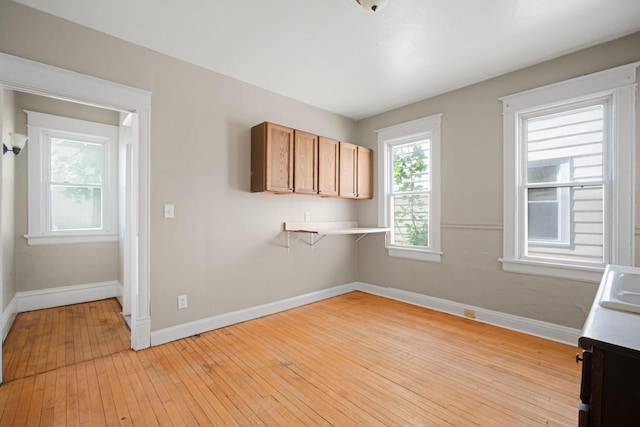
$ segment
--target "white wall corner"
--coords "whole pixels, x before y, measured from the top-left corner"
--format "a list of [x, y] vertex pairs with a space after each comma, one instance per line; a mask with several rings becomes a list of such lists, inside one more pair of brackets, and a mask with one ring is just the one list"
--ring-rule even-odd
[[17, 311], [18, 301], [17, 295], [14, 295], [7, 307], [2, 314], [2, 343], [6, 338], [17, 315]]
[[107, 281], [94, 283], [53, 288], [32, 291], [18, 292], [14, 299], [17, 299], [17, 312], [22, 312], [88, 302], [117, 297], [121, 295], [118, 281]]
[[116, 297], [121, 307], [124, 307], [124, 300], [123, 302], [124, 294], [124, 288], [123, 284], [118, 281], [117, 284], [117, 293]]
[[570, 345], [577, 346], [578, 340], [581, 334], [581, 330], [559, 325], [500, 312], [416, 293], [402, 290], [358, 282], [355, 287], [360, 291], [439, 311], [462, 317], [465, 309], [475, 310], [476, 314], [476, 320], [485, 323]]

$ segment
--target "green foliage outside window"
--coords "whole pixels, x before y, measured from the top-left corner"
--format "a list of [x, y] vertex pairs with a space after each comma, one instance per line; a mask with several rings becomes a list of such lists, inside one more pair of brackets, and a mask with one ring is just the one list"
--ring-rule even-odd
[[428, 161], [424, 146], [429, 143], [416, 143], [409, 146], [394, 148], [393, 153], [394, 193], [406, 193], [394, 197], [394, 220], [396, 243], [414, 246], [421, 246], [425, 247], [429, 245], [428, 226], [428, 197], [424, 194], [410, 194], [428, 190]]

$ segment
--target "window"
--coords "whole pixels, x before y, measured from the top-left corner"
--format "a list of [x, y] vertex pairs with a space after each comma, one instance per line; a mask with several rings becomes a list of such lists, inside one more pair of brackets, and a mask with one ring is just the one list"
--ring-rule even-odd
[[390, 256], [439, 262], [441, 254], [440, 249], [440, 234], [439, 151], [441, 114], [378, 130], [380, 188], [383, 192], [379, 204], [379, 215], [381, 226], [392, 228], [387, 237], [386, 247]]
[[[527, 228], [529, 245], [548, 245], [569, 244], [569, 200], [567, 188], [557, 187], [550, 183], [564, 182], [568, 168], [568, 162], [558, 159], [542, 163], [534, 161], [529, 156], [528, 165], [528, 196], [527, 215], [528, 221]], [[550, 185], [544, 188], [540, 185]]]
[[605, 265], [611, 263], [629, 265], [633, 263], [634, 129], [634, 88], [636, 64], [626, 66], [586, 76], [504, 98], [504, 211], [504, 248], [503, 269], [510, 271], [594, 281], [599, 281]]
[[28, 153], [29, 195], [29, 231], [26, 237], [30, 245], [118, 240], [117, 217], [117, 147], [118, 127], [35, 112], [26, 111], [28, 117], [29, 141]]

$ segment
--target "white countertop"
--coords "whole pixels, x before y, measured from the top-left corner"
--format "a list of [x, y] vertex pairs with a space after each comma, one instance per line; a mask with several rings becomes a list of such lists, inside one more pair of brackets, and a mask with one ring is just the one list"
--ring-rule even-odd
[[619, 271], [640, 274], [640, 268], [635, 267], [607, 266], [593, 304], [582, 331], [581, 337], [579, 341], [582, 348], [589, 347], [588, 342], [589, 340], [603, 343], [636, 351], [640, 351], [640, 314], [632, 313], [604, 307], [599, 304], [604, 291], [604, 282], [609, 272], [615, 269]]

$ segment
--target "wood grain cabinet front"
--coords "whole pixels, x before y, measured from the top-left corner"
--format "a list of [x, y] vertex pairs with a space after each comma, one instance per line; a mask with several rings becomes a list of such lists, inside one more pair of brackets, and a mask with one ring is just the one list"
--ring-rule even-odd
[[322, 196], [339, 196], [339, 141], [324, 137], [319, 137], [318, 176], [318, 194]]
[[290, 193], [294, 191], [294, 129], [267, 122], [254, 126], [251, 130], [251, 192]]
[[295, 130], [294, 135], [294, 192], [305, 194], [318, 194], [318, 136], [303, 131]]
[[268, 122], [264, 122], [251, 128], [251, 192], [286, 193], [294, 193], [353, 199], [369, 199], [373, 197], [373, 151], [367, 148]]
[[373, 152], [369, 149], [358, 145], [357, 150], [357, 199], [371, 199], [373, 196]]
[[578, 426], [583, 427], [633, 426], [640, 424], [640, 352], [597, 341], [588, 340], [583, 337], [580, 341], [580, 345], [584, 350], [580, 359], [583, 364], [580, 397], [580, 405], [578, 413]]
[[339, 193], [340, 197], [352, 199], [367, 199], [373, 197], [372, 166], [372, 150], [367, 148], [344, 142], [340, 142], [340, 169], [339, 176], [340, 188]]

